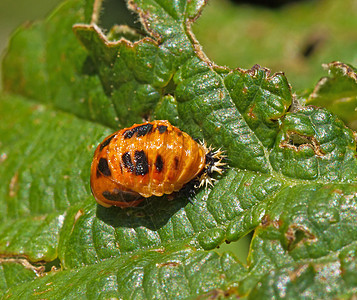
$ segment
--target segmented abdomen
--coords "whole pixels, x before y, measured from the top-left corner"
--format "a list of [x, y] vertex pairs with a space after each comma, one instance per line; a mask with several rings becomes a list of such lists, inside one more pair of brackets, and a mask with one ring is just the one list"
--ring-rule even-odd
[[155, 121], [139, 125], [135, 125], [127, 129], [118, 132], [109, 144], [107, 152], [108, 162], [115, 181], [124, 187], [140, 194], [145, 197], [149, 197], [153, 195], [159, 196], [180, 190], [184, 184], [190, 181], [194, 178], [203, 170], [205, 163], [205, 149], [188, 135], [166, 121]]
[[204, 146], [199, 144], [188, 135], [172, 125], [167, 121], [153, 121], [121, 130], [107, 137], [96, 149], [91, 168], [91, 189], [98, 203], [104, 206], [116, 205], [121, 207], [134, 206], [138, 205], [145, 198], [153, 195], [160, 196], [178, 191], [187, 183], [193, 179], [204, 169], [207, 150]]

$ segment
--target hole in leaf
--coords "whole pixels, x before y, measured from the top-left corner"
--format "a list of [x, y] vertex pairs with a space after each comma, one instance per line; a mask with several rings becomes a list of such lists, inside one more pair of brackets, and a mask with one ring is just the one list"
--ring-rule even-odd
[[247, 260], [250, 247], [250, 244], [253, 236], [254, 230], [237, 241], [233, 242], [224, 243], [220, 245], [219, 249], [215, 249], [215, 251], [219, 253], [223, 253], [228, 251], [234, 254], [241, 263], [247, 264]]
[[142, 36], [146, 35], [137, 15], [132, 11], [128, 9], [127, 5], [125, 0], [107, 0], [103, 1], [102, 8], [102, 13], [100, 19], [100, 26], [107, 31], [109, 31], [108, 39], [113, 40], [124, 37], [131, 41], [140, 39]]
[[172, 77], [171, 79], [168, 83], [163, 89], [162, 94], [165, 95], [174, 95], [175, 91], [177, 86], [174, 81]]
[[288, 248], [289, 250], [289, 251], [295, 248], [297, 244], [303, 240], [305, 236], [304, 232], [303, 231], [298, 229], [298, 230], [295, 231], [294, 240], [293, 238], [292, 243], [290, 243]]
[[57, 257], [55, 260], [48, 262], [45, 264], [45, 272], [50, 272], [52, 269], [53, 268], [57, 270], [61, 269], [61, 263], [59, 259]]
[[289, 135], [289, 144], [293, 146], [298, 147], [301, 145], [308, 144], [313, 145], [312, 140], [312, 138], [310, 137], [305, 136], [294, 133], [293, 133]]
[[287, 251], [291, 251], [300, 245], [308, 241], [311, 242], [315, 241], [316, 239], [315, 235], [314, 235], [306, 229], [300, 226], [296, 225], [291, 225], [285, 234], [287, 241]]
[[324, 156], [325, 154], [321, 149], [321, 148], [318, 142], [314, 136], [306, 136], [293, 132], [287, 132], [287, 136], [285, 141], [281, 142], [280, 146], [283, 148], [285, 147], [288, 148], [296, 150], [294, 151], [299, 151], [301, 150], [300, 146], [307, 146], [311, 147], [317, 156]]

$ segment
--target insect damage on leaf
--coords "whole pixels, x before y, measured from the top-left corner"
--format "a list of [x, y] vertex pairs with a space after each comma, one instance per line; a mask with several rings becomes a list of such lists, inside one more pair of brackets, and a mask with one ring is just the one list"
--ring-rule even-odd
[[286, 139], [282, 141], [281, 140], [280, 147], [284, 148], [284, 147], [292, 149], [296, 151], [303, 151], [303, 148], [308, 147], [312, 149], [314, 149], [313, 150], [317, 156], [321, 156], [321, 157], [325, 155], [321, 149], [321, 148], [317, 140], [314, 136], [306, 136], [299, 134], [295, 132], [287, 132], [286, 135]]

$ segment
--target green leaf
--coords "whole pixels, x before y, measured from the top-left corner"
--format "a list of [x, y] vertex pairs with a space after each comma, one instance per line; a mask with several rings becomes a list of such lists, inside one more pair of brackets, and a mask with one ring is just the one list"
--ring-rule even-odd
[[92, 10], [91, 3], [85, 5], [80, 1], [65, 1], [44, 23], [35, 23], [32, 27], [25, 26], [18, 29], [11, 40], [5, 57], [3, 61], [3, 68], [4, 72], [3, 81], [4, 90], [30, 98], [68, 112], [85, 119], [98, 121], [108, 126], [116, 127], [114, 107], [104, 93], [99, 79], [95, 76], [90, 76], [92, 71], [84, 50], [78, 46], [78, 42], [70, 30], [75, 22], [89, 22]]
[[270, 154], [270, 159], [274, 169], [288, 177], [311, 180], [318, 179], [327, 182], [331, 181], [344, 182], [355, 182], [357, 177], [356, 150], [356, 141], [352, 131], [347, 128], [340, 120], [325, 109], [320, 109], [310, 106], [298, 109], [294, 112], [286, 114], [281, 126], [281, 131], [278, 136], [274, 147]]
[[[356, 237], [357, 167], [355, 134], [327, 109], [301, 105], [302, 100], [293, 97], [289, 83], [283, 73], [271, 74], [270, 70], [256, 65], [247, 70], [215, 66], [203, 52], [190, 29], [205, 5], [204, 1], [131, 0], [128, 7], [138, 14], [148, 36], [129, 28], [115, 27], [106, 36], [99, 26], [100, 1], [71, 0], [64, 3], [44, 22], [21, 28], [14, 34], [3, 62], [5, 94], [0, 95], [0, 178], [3, 183], [0, 187], [0, 252], [3, 266], [20, 257], [29, 264], [16, 263], [20, 276], [16, 280], [16, 272], [8, 273], [11, 278], [1, 285], [6, 298], [104, 298], [167, 299], [217, 296], [224, 297], [284, 297], [275, 291], [285, 284], [286, 295], [301, 294], [307, 283], [312, 295], [338, 297], [349, 295], [356, 287], [353, 264]], [[89, 179], [90, 165], [95, 146], [114, 130], [148, 118], [166, 119], [191, 135], [225, 151], [228, 165], [224, 173], [214, 177], [218, 182], [211, 188], [198, 188], [192, 205], [184, 195], [157, 197], [148, 198], [142, 206], [128, 209], [102, 207], [96, 204], [90, 192]], [[228, 253], [217, 254], [215, 249], [225, 242], [235, 242], [254, 230], [247, 266]], [[318, 282], [320, 274], [334, 269], [339, 264], [346, 266], [346, 273], [333, 273], [326, 284]], [[37, 262], [46, 265], [45, 276], [33, 272]], [[291, 272], [296, 272], [297, 283], [293, 278], [284, 279]], [[337, 283], [331, 287], [330, 280]]]
[[357, 71], [353, 66], [338, 62], [334, 62], [329, 64], [325, 64], [323, 68], [327, 69], [332, 76], [323, 78], [319, 81], [314, 90], [309, 97], [307, 101], [310, 104], [324, 106], [328, 108], [337, 115], [353, 129], [357, 129], [357, 122], [356, 124], [357, 116]]
[[310, 259], [302, 263], [298, 263], [292, 262], [276, 271], [271, 271], [261, 282], [261, 284], [256, 286], [249, 295], [250, 299], [265, 298], [287, 298], [291, 299], [297, 297], [315, 299], [323, 296], [329, 298], [333, 298], [337, 295], [342, 298], [348, 298], [355, 294], [356, 280], [356, 267], [355, 263], [356, 257], [356, 245], [355, 243], [350, 246], [345, 248], [341, 251], [317, 260]]
[[[95, 141], [105, 136], [103, 127], [82, 120], [62, 112], [56, 112], [44, 106], [13, 97], [2, 97], [0, 103], [0, 111], [3, 112], [0, 127], [2, 161], [1, 162], [0, 176], [3, 183], [0, 188], [1, 194], [1, 211], [7, 213], [1, 214], [0, 245], [1, 252], [6, 255], [24, 255], [32, 261], [53, 261], [57, 256], [58, 239], [69, 205], [76, 205], [86, 200], [90, 201], [88, 181], [90, 162]], [[81, 153], [81, 156], [75, 156], [74, 153]]]
[[3, 294], [10, 288], [13, 286], [34, 280], [37, 277], [45, 270], [42, 266], [37, 268], [31, 265], [27, 260], [23, 259], [8, 259], [6, 260], [0, 260], [0, 293]]
[[222, 288], [237, 276], [242, 276], [245, 272], [243, 266], [237, 263], [232, 256], [227, 254], [220, 256], [216, 253], [212, 253], [201, 251], [197, 252], [189, 249], [168, 253], [154, 252], [136, 255], [132, 257], [125, 255], [119, 258], [107, 260], [94, 265], [68, 271], [52, 272], [46, 276], [36, 280], [36, 288], [32, 289], [34, 285], [30, 282], [8, 292], [4, 297], [20, 297], [29, 298], [39, 296], [53, 299], [62, 298], [75, 298], [86, 299], [114, 297], [124, 299], [173, 299], [177, 297], [183, 298], [195, 295], [199, 295], [210, 290], [212, 285]]
[[[345, 276], [339, 267], [332, 270], [325, 274], [326, 280], [319, 282], [321, 274], [318, 269], [332, 260], [336, 260], [343, 252], [356, 248], [356, 227], [357, 201], [356, 185], [334, 184], [309, 184], [284, 188], [268, 205], [267, 212], [262, 221], [261, 225], [257, 227], [251, 245], [251, 250], [249, 259], [250, 273], [243, 281], [240, 286], [240, 294], [253, 290], [250, 295], [253, 299], [257, 294], [261, 297], [271, 297], [275, 293], [282, 297], [284, 292], [299, 295], [312, 290], [311, 299], [323, 295], [330, 297], [346, 294], [355, 287], [353, 279], [347, 279], [351, 282], [345, 287]], [[309, 265], [315, 265], [316, 270], [309, 270]], [[334, 281], [338, 281], [341, 283], [331, 287]], [[296, 275], [286, 278], [287, 273]], [[352, 255], [351, 261], [353, 265], [354, 256]], [[264, 287], [260, 286], [264, 283]]]

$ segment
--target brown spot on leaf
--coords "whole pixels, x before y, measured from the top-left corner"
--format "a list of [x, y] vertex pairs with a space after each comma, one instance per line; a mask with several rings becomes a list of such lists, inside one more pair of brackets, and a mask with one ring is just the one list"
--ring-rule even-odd
[[163, 247], [159, 248], [153, 249], [151, 250], [158, 253], [165, 253], [165, 250], [167, 250]]
[[265, 227], [272, 226], [277, 229], [278, 229], [282, 226], [283, 222], [279, 219], [280, 220], [271, 220], [269, 215], [265, 215], [262, 219], [261, 224], [262, 227]]
[[18, 172], [16, 172], [12, 178], [11, 178], [9, 186], [9, 196], [11, 197], [15, 197], [18, 191]]
[[294, 281], [301, 276], [301, 274], [305, 272], [305, 270], [309, 267], [307, 266], [309, 265], [306, 264], [298, 266], [295, 270], [289, 273], [290, 280], [293, 281]]
[[270, 222], [271, 222], [270, 217], [269, 215], [264, 215], [264, 216], [261, 221], [261, 223], [262, 227], [266, 227], [269, 226]]
[[[50, 288], [46, 290], [37, 291], [39, 292], [34, 291], [32, 295], [35, 296], [36, 296], [47, 293], [53, 290], [53, 288]], [[40, 299], [44, 299], [46, 298], [42, 298]]]
[[343, 191], [339, 189], [335, 189], [331, 192], [341, 195], [343, 195]]
[[256, 116], [253, 112], [255, 108], [255, 104], [253, 104], [249, 109], [248, 113], [247, 114], [251, 119], [255, 119], [256, 117]]
[[237, 287], [230, 287], [224, 290], [222, 289], [214, 289], [208, 292], [197, 297], [196, 299], [207, 299], [214, 300], [216, 299], [235, 298], [239, 299], [241, 295], [239, 293]]
[[176, 267], [181, 265], [181, 263], [179, 262], [168, 262], [164, 263], [159, 263], [155, 265], [159, 268], [164, 267]]

